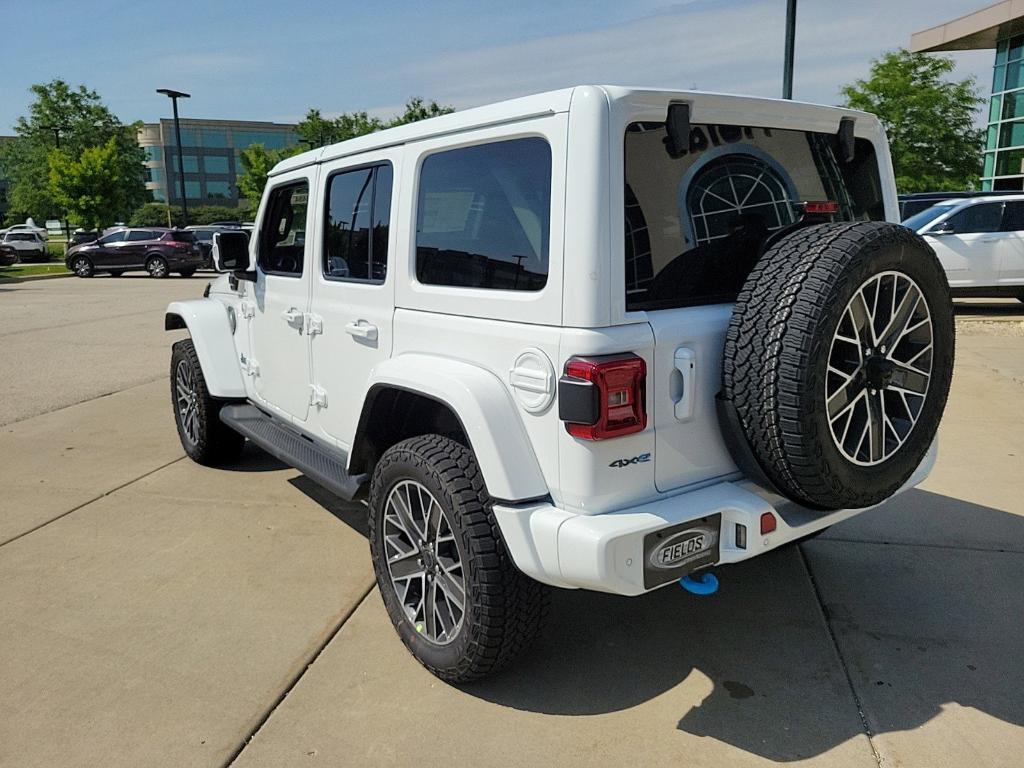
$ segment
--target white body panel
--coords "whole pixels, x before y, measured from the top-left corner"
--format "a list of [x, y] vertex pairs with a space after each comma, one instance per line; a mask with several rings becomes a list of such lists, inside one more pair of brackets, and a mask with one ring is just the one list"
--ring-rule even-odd
[[[855, 117], [855, 135], [874, 143], [887, 218], [896, 219], [897, 204], [886, 139], [876, 118], [849, 110], [724, 95], [584, 86], [457, 113], [363, 137], [286, 159], [272, 171], [267, 189], [303, 177], [311, 186], [302, 278], [268, 275], [256, 269], [256, 282], [218, 280], [202, 310], [179, 307], [204, 321], [190, 324], [204, 370], [226, 397], [244, 395], [262, 408], [289, 419], [306, 436], [349, 452], [355, 444], [364, 402], [374, 387], [408, 390], [446, 404], [459, 419], [482, 471], [503, 535], [520, 569], [550, 584], [632, 594], [645, 591], [636, 553], [648, 531], [715, 513], [756, 530], [759, 514], [771, 510], [780, 516], [779, 530], [762, 541], [753, 533], [745, 551], [730, 545], [724, 524], [721, 562], [745, 559], [857, 513], [849, 510], [810, 518], [744, 483], [722, 440], [715, 411], [724, 338], [732, 307], [723, 304], [652, 312], [627, 312], [624, 287], [624, 200], [623, 135], [630, 121], [663, 119], [669, 101], [689, 101], [694, 122], [836, 132], [843, 116]], [[417, 198], [423, 159], [438, 151], [519, 137], [542, 137], [551, 149], [550, 221], [547, 282], [537, 291], [494, 290], [422, 284], [416, 278]], [[394, 171], [386, 278], [378, 283], [340, 281], [324, 277], [325, 191], [330, 173], [386, 160]], [[571, 357], [632, 353], [646, 361], [647, 426], [640, 432], [600, 442], [573, 438], [559, 417], [555, 386]], [[223, 304], [238, 312], [238, 330], [232, 338]], [[935, 455], [933, 450], [912, 481], [923, 480]], [[257, 222], [266, 215], [266, 195]]]
[[240, 369], [227, 308], [222, 302], [206, 299], [171, 302], [165, 314], [181, 317], [190, 333], [211, 395], [224, 398], [241, 398], [246, 396], [246, 389]]
[[[981, 232], [957, 231], [946, 233], [937, 231], [967, 209], [980, 205], [1005, 207], [1011, 205], [1024, 206], [1024, 195], [1013, 194], [948, 200], [941, 204], [954, 206], [918, 230], [935, 251], [946, 273], [951, 289], [982, 293], [990, 287], [1011, 292], [1018, 288], [1024, 289], [1024, 230]], [[1008, 215], [1004, 213], [1004, 230], [1013, 225], [1007, 223]]]

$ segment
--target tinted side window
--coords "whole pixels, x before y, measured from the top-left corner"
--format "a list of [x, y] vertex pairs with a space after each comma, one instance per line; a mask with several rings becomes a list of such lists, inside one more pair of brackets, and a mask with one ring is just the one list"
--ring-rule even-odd
[[1024, 230], [1024, 201], [1006, 201], [1005, 206], [1002, 224], [1002, 231], [1020, 231]]
[[511, 290], [539, 290], [546, 284], [548, 269], [551, 178], [551, 150], [542, 138], [524, 138], [450, 150], [426, 157], [421, 168], [417, 212], [417, 279], [428, 284]]
[[157, 234], [151, 231], [141, 230], [132, 230], [134, 231], [129, 231], [127, 241], [134, 242], [151, 240], [159, 238]]
[[260, 233], [258, 248], [258, 263], [264, 272], [287, 276], [301, 276], [303, 269], [305, 236], [308, 202], [308, 185], [305, 181], [274, 188], [267, 203], [266, 213]]
[[946, 222], [952, 225], [955, 234], [964, 234], [996, 232], [1000, 230], [1003, 203], [983, 203], [970, 206], [951, 216]]
[[329, 278], [378, 282], [383, 281], [386, 275], [388, 238], [392, 189], [392, 172], [390, 164], [337, 173], [330, 178], [327, 192], [324, 258], [324, 274]]
[[100, 238], [98, 242], [102, 244], [108, 244], [124, 240], [126, 232], [125, 230], [119, 230]]

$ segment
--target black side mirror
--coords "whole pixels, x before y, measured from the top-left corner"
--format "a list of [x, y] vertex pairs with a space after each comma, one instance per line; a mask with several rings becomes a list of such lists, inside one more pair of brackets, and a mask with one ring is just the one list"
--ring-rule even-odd
[[214, 268], [219, 272], [248, 272], [251, 268], [251, 263], [249, 251], [249, 235], [243, 231], [226, 231], [213, 233], [212, 257]]

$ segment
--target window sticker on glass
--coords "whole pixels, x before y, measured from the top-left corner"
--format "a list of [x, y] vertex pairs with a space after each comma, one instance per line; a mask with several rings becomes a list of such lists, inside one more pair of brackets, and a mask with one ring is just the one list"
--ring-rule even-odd
[[462, 191], [429, 192], [424, 195], [420, 232], [431, 233], [461, 232], [466, 229], [466, 224], [474, 201], [475, 195], [472, 190]]

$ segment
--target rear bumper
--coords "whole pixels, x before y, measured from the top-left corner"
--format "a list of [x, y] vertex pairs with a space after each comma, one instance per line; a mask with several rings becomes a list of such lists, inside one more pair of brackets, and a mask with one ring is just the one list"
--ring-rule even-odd
[[[584, 515], [566, 511], [547, 503], [513, 506], [495, 505], [494, 512], [504, 539], [517, 566], [528, 575], [544, 583], [565, 588], [581, 588], [625, 595], [638, 595], [657, 587], [645, 587], [646, 536], [659, 531], [720, 514], [719, 565], [750, 559], [861, 513], [866, 509], [844, 510], [826, 513], [809, 510], [765, 491], [747, 481], [720, 483], [664, 499], [618, 511], [596, 515]], [[900, 493], [925, 480], [934, 465], [937, 451], [934, 442], [925, 458]], [[760, 521], [763, 513], [773, 513], [777, 530], [760, 536]], [[689, 572], [685, 565], [673, 572], [665, 585]], [[745, 548], [737, 538], [738, 525], [746, 528]]]

